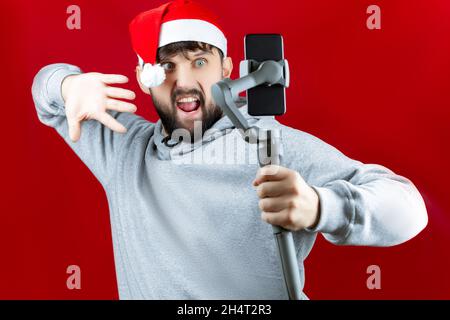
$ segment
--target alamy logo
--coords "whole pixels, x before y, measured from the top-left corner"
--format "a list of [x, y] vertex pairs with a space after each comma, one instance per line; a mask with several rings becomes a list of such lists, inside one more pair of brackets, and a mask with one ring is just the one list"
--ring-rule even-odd
[[379, 266], [377, 265], [372, 265], [368, 266], [366, 271], [370, 276], [367, 278], [366, 285], [369, 290], [380, 289], [381, 289], [381, 270]]
[[367, 18], [366, 25], [369, 30], [380, 29], [381, 29], [381, 10], [379, 6], [375, 5], [371, 5], [367, 7], [366, 13], [371, 15]]
[[[170, 150], [170, 157], [174, 164], [199, 164], [206, 165], [210, 164], [233, 165], [258, 165], [261, 161], [264, 165], [276, 162], [272, 159], [276, 155], [271, 153], [267, 148], [263, 148], [264, 143], [257, 144], [257, 140], [266, 141], [268, 136], [268, 131], [264, 130], [258, 130], [258, 133], [251, 134], [251, 129], [246, 132], [240, 129], [232, 129], [230, 128], [222, 130], [211, 128], [202, 135], [201, 125], [201, 121], [195, 121], [194, 137], [192, 139], [190, 131], [180, 127], [172, 132], [171, 139], [174, 143]], [[281, 138], [281, 130], [277, 128], [272, 128], [271, 132]], [[280, 138], [279, 145], [279, 151], [281, 157], [282, 155], [282, 142]]]
[[69, 265], [67, 268], [66, 273], [70, 275], [67, 279], [66, 281], [66, 285], [69, 290], [77, 289], [81, 289], [81, 270], [79, 266], [77, 265]]
[[80, 30], [81, 28], [81, 10], [79, 6], [75, 5], [70, 5], [72, 6], [67, 7], [66, 13], [69, 14], [69, 15], [66, 21], [66, 25], [69, 30]]

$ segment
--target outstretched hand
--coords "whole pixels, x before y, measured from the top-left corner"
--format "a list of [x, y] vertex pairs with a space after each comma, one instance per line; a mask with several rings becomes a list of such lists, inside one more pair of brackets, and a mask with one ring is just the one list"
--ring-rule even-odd
[[112, 110], [120, 112], [128, 112], [132, 113], [136, 112], [137, 108], [133, 103], [122, 101], [117, 99], [134, 100], [136, 95], [133, 91], [121, 88], [108, 86], [112, 84], [124, 84], [129, 81], [126, 76], [113, 74], [89, 73], [67, 76], [62, 83], [62, 95], [65, 102], [65, 107], [70, 139], [75, 142], [79, 140], [81, 133], [81, 122], [88, 120], [94, 120], [98, 121], [113, 131], [120, 133], [124, 133], [128, 130], [109, 114], [105, 111]]

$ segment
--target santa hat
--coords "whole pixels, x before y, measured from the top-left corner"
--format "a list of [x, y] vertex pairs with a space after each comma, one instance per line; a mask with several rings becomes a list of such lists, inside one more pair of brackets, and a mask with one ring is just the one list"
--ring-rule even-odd
[[143, 69], [140, 78], [141, 82], [147, 87], [156, 87], [163, 83], [165, 79], [165, 72], [162, 66], [156, 63], [157, 52], [158, 48], [174, 42], [185, 41], [197, 41], [206, 43], [214, 46], [221, 50], [225, 58], [227, 53], [227, 41], [217, 21], [217, 17], [212, 13], [200, 5], [188, 0], [178, 0], [166, 3], [157, 8], [141, 13], [133, 19], [129, 26], [132, 45], [135, 52], [138, 56], [139, 64]]

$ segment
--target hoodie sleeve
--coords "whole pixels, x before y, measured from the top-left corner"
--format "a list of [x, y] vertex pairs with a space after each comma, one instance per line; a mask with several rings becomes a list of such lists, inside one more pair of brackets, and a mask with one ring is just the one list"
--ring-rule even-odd
[[406, 178], [397, 174], [383, 166], [375, 164], [364, 164], [349, 158], [332, 146], [309, 134], [287, 127], [283, 126], [283, 138], [285, 151], [288, 156], [286, 166], [298, 171], [309, 185], [315, 189], [319, 196], [320, 202], [320, 215], [318, 224], [312, 229], [305, 229], [310, 232], [321, 232], [326, 239], [333, 244], [342, 245], [392, 246], [405, 242], [412, 238], [425, 228], [428, 220], [426, 208], [421, 195], [412, 182]]
[[72, 142], [69, 137], [68, 130], [68, 126], [65, 115], [64, 101], [62, 97], [61, 89], [61, 85], [64, 79], [70, 75], [81, 74], [82, 72], [78, 67], [67, 64], [51, 64], [41, 69], [37, 74], [34, 79], [32, 87], [32, 95], [39, 120], [44, 124], [55, 129], [57, 132], [103, 185], [107, 184], [113, 176], [115, 165], [119, 157], [123, 154], [122, 150], [126, 144], [130, 141], [145, 128], [147, 128], [151, 123], [136, 115], [127, 113], [121, 113], [113, 111], [108, 111], [114, 118], [126, 127], [128, 131], [124, 134], [116, 133], [101, 124], [100, 122], [93, 120], [86, 121], [82, 123], [80, 139], [76, 142]]

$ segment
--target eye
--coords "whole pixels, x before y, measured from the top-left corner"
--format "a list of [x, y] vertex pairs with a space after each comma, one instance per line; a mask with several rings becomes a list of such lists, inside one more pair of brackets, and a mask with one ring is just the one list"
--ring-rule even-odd
[[163, 62], [165, 63], [161, 63], [161, 65], [164, 69], [166, 71], [172, 71], [174, 68], [174, 64], [171, 62]]
[[207, 60], [206, 62], [206, 59], [202, 58], [195, 60], [195, 64], [197, 67], [201, 67], [206, 64]]

